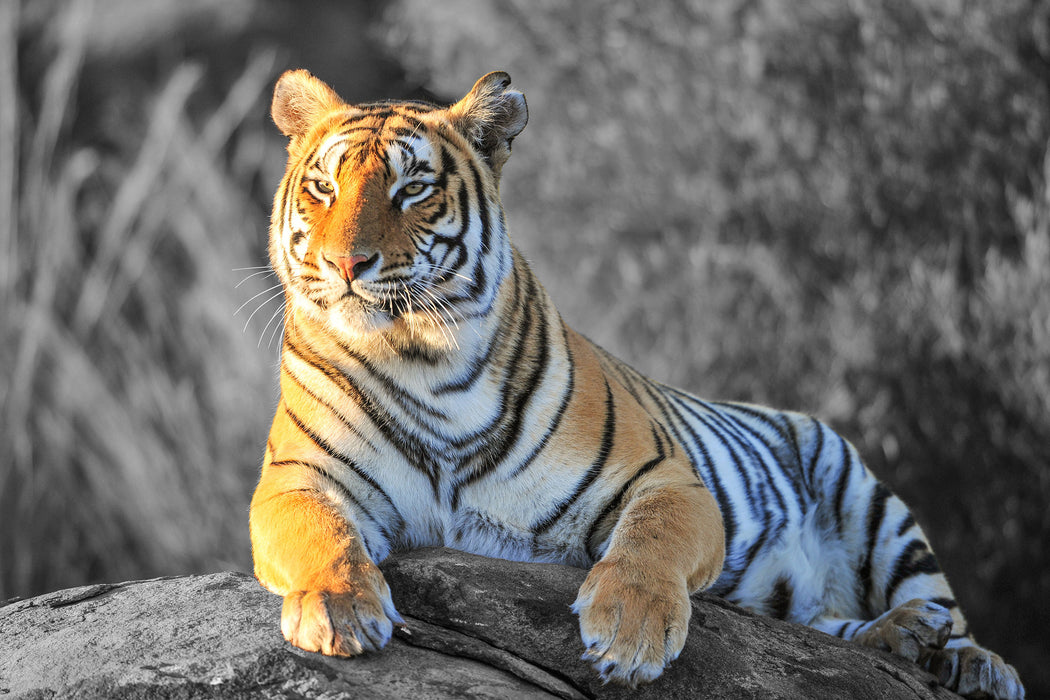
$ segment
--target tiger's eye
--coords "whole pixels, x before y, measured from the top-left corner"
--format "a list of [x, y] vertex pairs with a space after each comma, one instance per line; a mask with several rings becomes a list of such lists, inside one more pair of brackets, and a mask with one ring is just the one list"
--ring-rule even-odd
[[334, 192], [334, 188], [333, 184], [329, 181], [325, 180], [317, 180], [314, 184], [319, 193], [326, 195], [330, 195]]
[[413, 182], [406, 185], [402, 190], [403, 193], [408, 196], [414, 196], [423, 192], [426, 187], [426, 184], [421, 182]]

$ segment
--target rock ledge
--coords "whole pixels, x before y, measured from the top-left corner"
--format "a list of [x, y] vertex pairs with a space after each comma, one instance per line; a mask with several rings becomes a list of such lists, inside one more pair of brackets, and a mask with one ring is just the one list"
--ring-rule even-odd
[[586, 572], [568, 567], [507, 562], [441, 549], [415, 551], [392, 557], [382, 564], [398, 608], [408, 622], [410, 634], [398, 634], [384, 651], [352, 659], [334, 659], [292, 648], [279, 632], [280, 601], [244, 573], [223, 573], [81, 587], [5, 604], [0, 610], [0, 698], [329, 698], [337, 696], [423, 700], [434, 698], [784, 698], [917, 699], [958, 697], [934, 685], [933, 677], [901, 659], [843, 642], [805, 627], [752, 615], [712, 596], [696, 595], [688, 643], [681, 657], [654, 684], [637, 691], [602, 685], [580, 656], [583, 650], [575, 617], [568, 609]]

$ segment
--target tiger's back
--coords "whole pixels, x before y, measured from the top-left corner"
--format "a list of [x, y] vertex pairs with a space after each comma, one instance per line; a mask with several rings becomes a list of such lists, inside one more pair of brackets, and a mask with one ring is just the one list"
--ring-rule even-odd
[[905, 507], [869, 473], [849, 444], [812, 418], [753, 406], [707, 402], [643, 377], [570, 329], [507, 236], [497, 183], [513, 139], [528, 120], [524, 99], [500, 72], [483, 77], [463, 100], [446, 109], [411, 102], [349, 106], [304, 70], [283, 75], [274, 93], [273, 119], [289, 138], [289, 166], [274, 201], [270, 259], [285, 289], [286, 311], [280, 397], [250, 515], [257, 578], [285, 599], [281, 628], [290, 641], [307, 649], [346, 656], [382, 647], [400, 619], [376, 563], [396, 549], [436, 544], [518, 560], [562, 562], [591, 569], [576, 601], [587, 658], [604, 678], [632, 685], [654, 679], [680, 652], [690, 611], [688, 593], [706, 587], [753, 610], [804, 623], [921, 661], [960, 691], [1019, 698], [1024, 693], [1011, 666], [975, 644], [927, 543]]

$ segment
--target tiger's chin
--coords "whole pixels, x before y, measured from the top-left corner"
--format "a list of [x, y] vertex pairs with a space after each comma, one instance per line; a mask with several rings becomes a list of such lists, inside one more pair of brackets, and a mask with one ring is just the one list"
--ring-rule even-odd
[[323, 311], [323, 320], [319, 319], [326, 331], [349, 345], [368, 349], [372, 356], [418, 354], [424, 354], [433, 358], [459, 349], [455, 331], [449, 325], [423, 313], [383, 309], [351, 297], [345, 297]]

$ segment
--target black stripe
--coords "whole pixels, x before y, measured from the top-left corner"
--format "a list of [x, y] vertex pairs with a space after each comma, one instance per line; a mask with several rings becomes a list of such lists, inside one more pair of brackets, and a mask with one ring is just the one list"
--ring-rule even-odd
[[814, 496], [819, 499], [821, 495], [818, 489], [815, 472], [824, 447], [824, 428], [822, 424], [814, 418], [810, 418], [813, 424], [817, 439], [809, 465], [808, 474], [806, 475], [807, 483]]
[[411, 115], [428, 113], [440, 108], [428, 102], [417, 100], [381, 100], [372, 102], [357, 104], [353, 105], [357, 109], [365, 111], [363, 116], [373, 116], [384, 119], [394, 115], [398, 115], [410, 123], [419, 124], [420, 122]]
[[470, 389], [483, 374], [483, 370], [490, 364], [494, 351], [498, 344], [498, 338], [494, 333], [484, 354], [472, 362], [462, 376], [434, 388], [431, 393], [438, 397], [445, 394], [462, 392]]
[[[356, 509], [365, 516], [377, 527], [384, 538], [389, 542], [392, 538], [392, 534], [383, 520], [377, 519], [355, 496], [353, 492], [326, 470], [318, 465], [301, 460], [281, 460], [268, 463], [270, 468], [277, 468], [289, 466], [296, 466], [309, 468], [323, 478], [338, 490], [341, 496], [353, 504]], [[301, 488], [283, 493], [301, 492], [310, 493], [318, 496], [323, 499], [324, 495], [314, 488]]]
[[719, 588], [718, 596], [725, 597], [736, 589], [746, 575], [759, 551], [764, 547], [769, 538], [770, 532], [769, 528], [763, 528], [760, 532], [758, 537], [755, 541], [748, 549], [745, 556], [743, 566], [741, 567], [740, 574], [735, 576], [727, 582], [728, 588], [723, 592], [722, 588]]
[[617, 494], [609, 500], [592, 522], [588, 529], [584, 542], [589, 556], [594, 560], [599, 559], [598, 545], [603, 543], [594, 543], [593, 539], [598, 528], [611, 513], [619, 513], [623, 507], [623, 499], [627, 491], [641, 478], [647, 474], [666, 459], [666, 451], [653, 423], [651, 427], [653, 438], [657, 448], [657, 456], [640, 467], [623, 485]]
[[[488, 204], [485, 197], [485, 192], [479, 172], [472, 162], [468, 161], [467, 166], [473, 178], [474, 186], [473, 193], [476, 199], [478, 218], [481, 228], [480, 234], [481, 238], [480, 250], [476, 260], [472, 276], [474, 281], [471, 290], [471, 298], [476, 300], [487, 287], [487, 273], [486, 269], [487, 257], [490, 253], [491, 223], [489, 219]], [[469, 227], [470, 217], [468, 212], [464, 223]], [[466, 181], [464, 178], [463, 183], [464, 193], [466, 190]]]
[[[779, 512], [787, 516], [787, 494], [783, 493], [772, 473], [772, 469], [777, 469], [789, 485], [795, 497], [799, 513], [805, 512], [807, 505], [798, 480], [785, 470], [789, 467], [793, 463], [779, 452], [776, 445], [772, 444], [755, 428], [738, 416], [731, 416], [732, 412], [740, 413], [766, 426], [779, 435], [782, 445], [787, 446], [788, 441], [781, 429], [767, 416], [753, 410], [735, 404], [715, 403], [713, 407], [713, 412], [725, 418], [728, 430], [738, 435], [741, 443], [754, 461], [754, 466], [763, 472], [765, 477], [764, 482], [774, 494], [777, 500]], [[756, 443], [760, 444], [772, 458], [772, 464], [763, 458], [759, 451], [752, 446]], [[795, 471], [801, 472], [801, 462], [796, 452]], [[729, 417], [734, 419], [731, 423]]]
[[[438, 468], [433, 457], [437, 452], [435, 444], [423, 442], [418, 436], [403, 429], [384, 408], [380, 406], [372, 396], [363, 392], [352, 379], [320, 360], [307, 355], [308, 350], [300, 346], [290, 338], [286, 338], [285, 350], [326, 376], [352, 401], [356, 404], [386, 439], [393, 445], [409, 464], [428, 477], [435, 492], [439, 489], [439, 479]], [[308, 391], [304, 382], [297, 377], [291, 371], [287, 371], [287, 376], [304, 390]]]
[[[393, 431], [394, 422], [392, 416], [378, 404], [374, 397], [364, 392], [353, 379], [336, 369], [314, 354], [310, 347], [299, 343], [288, 333], [285, 342], [284, 350], [324, 375], [352, 402], [360, 408], [368, 418], [391, 442], [398, 443]], [[304, 381], [288, 368], [287, 375], [306, 392], [312, 394]]]
[[[803, 471], [802, 458], [796, 434], [790, 422], [783, 413], [769, 414], [755, 409], [743, 404], [727, 403], [720, 402], [715, 405], [730, 413], [740, 413], [765, 426], [779, 437], [780, 444], [770, 443], [763, 434], [741, 419], [737, 418], [741, 428], [751, 434], [756, 441], [760, 442], [773, 457], [785, 479], [791, 486], [801, 512], [807, 511], [807, 501], [800, 482]], [[782, 455], [783, 451], [790, 451], [792, 458]], [[776, 419], [783, 421], [788, 425], [786, 430]], [[790, 466], [797, 476], [787, 471]]]
[[[462, 265], [466, 256], [465, 240], [471, 224], [470, 192], [466, 179], [460, 179], [456, 200], [459, 204], [457, 212], [460, 217], [460, 226], [457, 232], [453, 234], [442, 234], [435, 231], [430, 231], [433, 241], [430, 248], [437, 244], [443, 244], [449, 248], [442, 260], [442, 267], [454, 269], [459, 269]], [[457, 264], [445, 264], [453, 251], [457, 252]]]
[[534, 539], [549, 530], [568, 510], [603, 471], [612, 448], [615, 429], [615, 408], [611, 386], [605, 380], [606, 394], [605, 409], [606, 413], [602, 436], [597, 457], [580, 480], [572, 494], [554, 507], [550, 514], [531, 528], [534, 535]]
[[449, 148], [447, 146], [443, 145], [440, 150], [442, 171], [446, 173], [451, 172], [458, 172], [458, 164]]
[[[449, 207], [449, 197], [441, 197], [432, 213], [423, 220], [428, 227], [433, 226], [447, 215]], [[436, 283], [445, 282], [454, 272], [450, 270], [443, 270], [436, 280]], [[447, 172], [442, 172], [439, 181], [435, 183], [435, 188], [442, 189], [445, 187], [444, 180], [447, 176]], [[426, 233], [433, 237], [437, 236], [435, 232], [426, 228]], [[432, 245], [425, 253], [429, 258], [430, 250], [432, 250]]]
[[[669, 410], [667, 397], [655, 390], [659, 385], [592, 342], [592, 345], [606, 361], [606, 365], [614, 369], [624, 387], [628, 390], [638, 403], [655, 422], [656, 426], [669, 446], [669, 455], [674, 455], [676, 443], [684, 446], [685, 440], [678, 430], [674, 419]], [[691, 459], [695, 470], [699, 474], [695, 461]], [[649, 404], [654, 405], [657, 413], [654, 413]], [[645, 397], [638, 389], [645, 392]], [[674, 434], [673, 440], [670, 433]]]
[[[438, 387], [434, 390], [435, 395], [464, 390], [470, 388], [482, 374], [484, 369], [489, 365], [496, 348], [502, 345], [501, 333], [494, 333], [484, 356], [470, 368], [464, 378], [452, 382]], [[519, 275], [515, 274], [510, 277], [513, 288], [513, 297], [508, 306], [512, 311], [519, 308], [522, 293]]]
[[[712, 408], [701, 400], [686, 393], [669, 387], [669, 392], [695, 421], [703, 425], [722, 446], [728, 454], [731, 461], [743, 484], [744, 497], [750, 510], [752, 519], [762, 522], [765, 529], [770, 529], [770, 519], [773, 514], [765, 505], [762, 490], [756, 487], [751, 471], [747, 469], [748, 464], [760, 465], [761, 461], [750, 444], [727, 427], [728, 417]], [[749, 459], [747, 465], [741, 457], [740, 452], [746, 453]], [[756, 502], [760, 498], [764, 502]]]
[[[490, 470], [510, 451], [521, 435], [527, 406], [533, 397], [533, 390], [539, 383], [547, 368], [550, 350], [547, 317], [536, 303], [537, 297], [534, 277], [528, 276], [528, 288], [525, 295], [526, 304], [521, 313], [524, 318], [521, 335], [511, 365], [512, 373], [505, 382], [502, 404], [509, 419], [505, 421], [500, 431], [500, 439], [489, 443], [484, 454], [479, 454], [475, 462], [485, 464]], [[524, 358], [529, 350], [538, 352], [538, 356], [526, 362]], [[528, 373], [523, 377], [518, 377], [519, 371], [527, 367]], [[539, 336], [533, 339], [531, 330], [535, 326]]]
[[[549, 364], [550, 358], [548, 319], [543, 307], [538, 304], [534, 277], [514, 274], [514, 280], [517, 305], [513, 306], [505, 326], [511, 329], [517, 328], [517, 335], [507, 343], [513, 350], [511, 357], [499, 360], [507, 370], [502, 382], [500, 404], [502, 409], [491, 424], [483, 429], [484, 443], [457, 466], [455, 472], [467, 475], [452, 486], [451, 505], [453, 509], [458, 508], [462, 491], [488, 474], [503, 460], [522, 436], [526, 409]], [[537, 439], [536, 447], [531, 454], [510, 476], [516, 476], [527, 468], [539, 453], [560, 422], [572, 392], [572, 374], [570, 384], [555, 420], [548, 424], [547, 434]], [[533, 327], [538, 324], [538, 332], [534, 336]], [[521, 291], [522, 283], [529, 286]], [[531, 353], [537, 356], [526, 359]]]
[[775, 583], [772, 592], [767, 598], [765, 602], [765, 608], [769, 616], [778, 619], [787, 619], [791, 608], [793, 596], [793, 589], [788, 579], [784, 577], [779, 577]]
[[281, 401], [281, 405], [294, 425], [319, 449], [341, 463], [356, 474], [359, 479], [377, 491], [382, 496], [384, 501], [393, 509], [398, 519], [402, 519], [390, 496], [383, 489], [375, 479], [356, 464], [349, 454], [344, 454], [337, 449], [300, 418], [296, 414], [289, 406], [287, 402]]
[[482, 229], [481, 252], [482, 256], [488, 255], [491, 250], [491, 234], [489, 216], [489, 205], [486, 199], [486, 191], [483, 184], [480, 172], [472, 161], [468, 161], [467, 165], [473, 177], [474, 185], [474, 191], [477, 197], [479, 217], [483, 225]]
[[[350, 126], [342, 128], [338, 130], [339, 134], [348, 137], [353, 134], [357, 133], [366, 132], [370, 134], [376, 134], [380, 127], [376, 125], [370, 125], [368, 126]], [[362, 121], [367, 118], [371, 118], [373, 115], [362, 115], [343, 122], [345, 125]], [[341, 158], [344, 162], [351, 149], [348, 145], [348, 147]], [[315, 158], [313, 164], [316, 168], [320, 158]], [[317, 156], [321, 155], [318, 152]]]
[[[379, 383], [393, 401], [398, 404], [401, 410], [410, 415], [421, 413], [425, 414], [440, 421], [447, 421], [449, 416], [443, 412], [436, 409], [429, 403], [421, 400], [411, 394], [389, 376], [383, 373], [365, 356], [340, 343], [340, 347], [347, 356], [360, 364], [370, 377]], [[433, 434], [444, 437], [434, 431], [429, 431]]]
[[[382, 121], [397, 114], [393, 104], [385, 103], [371, 103], [363, 105], [356, 105], [357, 109], [365, 110], [361, 113], [352, 115], [343, 123], [348, 124], [367, 119], [373, 119], [378, 121]], [[376, 131], [380, 128], [376, 126]]]
[[[373, 443], [361, 432], [357, 426], [346, 418], [337, 407], [327, 402], [317, 394], [290, 369], [286, 363], [282, 362], [282, 366], [288, 375], [303, 392], [309, 396], [315, 401], [329, 409], [332, 413], [342, 424], [347, 431], [353, 434], [373, 450], [379, 452], [377, 446]], [[306, 362], [310, 362], [296, 352], [295, 354]]]
[[[385, 401], [367, 392], [349, 375], [336, 369], [320, 358], [312, 359], [306, 357], [306, 351], [293, 341], [286, 344], [301, 359], [325, 374], [356, 402], [380, 430], [392, 441], [405, 443], [410, 449], [404, 453], [406, 457], [432, 452], [436, 443], [447, 444], [456, 444], [454, 437], [448, 435], [420, 420], [413, 420], [414, 434], [400, 428], [393, 416], [384, 406], [394, 404], [407, 416], [425, 414], [439, 421], [447, 421], [448, 417], [444, 412], [434, 409], [432, 405], [412, 395], [391, 377], [383, 373], [367, 358], [343, 343], [334, 339], [329, 339], [336, 343], [347, 359], [355, 362], [386, 391]], [[427, 359], [408, 349], [402, 349], [401, 358], [423, 361]], [[466, 440], [475, 439], [485, 431], [480, 430]], [[419, 432], [425, 433], [432, 439], [428, 440]]]
[[870, 600], [873, 587], [872, 575], [872, 561], [875, 548], [877, 544], [877, 537], [885, 516], [885, 504], [891, 493], [881, 482], [877, 482], [869, 505], [866, 528], [867, 540], [864, 560], [858, 572], [863, 588], [863, 595], [861, 603], [871, 610], [872, 608]]
[[[727, 561], [731, 561], [733, 547], [738, 526], [735, 504], [727, 496], [726, 489], [714, 468], [709, 451], [690, 424], [685, 419], [671, 397], [664, 394], [666, 398], [666, 408], [682, 426], [684, 432], [675, 431], [683, 448], [688, 451], [698, 473], [715, 496], [721, 510], [727, 549]], [[743, 571], [737, 570], [730, 581], [733, 587], [738, 583]], [[700, 460], [695, 459], [699, 456]]]
[[[485, 197], [485, 189], [479, 172], [472, 161], [468, 159], [466, 165], [470, 172], [474, 183], [474, 193], [477, 197], [477, 209], [481, 226], [481, 242], [480, 253], [470, 276], [473, 281], [465, 296], [450, 297], [446, 300], [453, 304], [478, 300], [487, 286], [487, 274], [485, 268], [485, 257], [489, 254], [492, 234], [489, 216], [489, 205]], [[465, 215], [462, 228], [455, 238], [443, 237], [441, 241], [450, 246], [449, 240], [464, 239], [470, 225], [470, 209], [465, 178], [461, 183], [460, 209]], [[449, 150], [442, 146], [442, 162], [444, 167], [449, 168], [457, 167]], [[448, 146], [457, 151], [462, 150], [461, 146], [444, 134], [436, 133]]]
[[909, 512], [905, 518], [902, 521], [897, 531], [897, 537], [901, 537], [916, 524], [914, 516]]
[[[567, 330], [562, 323], [563, 332], [562, 336], [563, 344], [567, 356], [568, 374], [565, 391], [558, 409], [553, 419], [549, 421], [545, 434], [537, 440], [533, 452], [515, 470], [511, 475], [512, 478], [524, 473], [547, 444], [550, 438], [557, 430], [571, 401], [575, 386], [575, 369], [574, 358], [568, 343]], [[547, 351], [543, 357], [545, 367], [547, 363]], [[546, 339], [546, 330], [544, 330], [544, 339]]]
[[[513, 353], [506, 363], [507, 370], [503, 380], [500, 405], [504, 408], [492, 424], [483, 431], [489, 433], [503, 423], [500, 439], [488, 441], [488, 451], [480, 460], [493, 465], [505, 454], [519, 433], [523, 423], [525, 406], [531, 397], [531, 392], [546, 366], [549, 350], [547, 346], [547, 327], [540, 311], [533, 308], [535, 301], [535, 279], [527, 275], [524, 280], [527, 286], [521, 296], [521, 305], [511, 311], [513, 320], [505, 325], [518, 330], [512, 343]], [[526, 352], [537, 348], [540, 356], [533, 362], [525, 363]], [[538, 326], [539, 340], [534, 341], [532, 336], [537, 314], [540, 318]], [[523, 381], [520, 372], [524, 369], [528, 369], [528, 379]]]
[[893, 596], [900, 585], [906, 580], [914, 576], [922, 574], [936, 574], [941, 570], [935, 557], [928, 547], [927, 543], [919, 539], [912, 539], [896, 558], [890, 580], [885, 591], [885, 598], [887, 606], [892, 606]]
[[842, 456], [837, 466], [839, 472], [834, 494], [834, 510], [835, 522], [838, 534], [842, 537], [846, 534], [843, 520], [844, 500], [853, 470], [853, 458], [845, 439], [839, 438], [840, 445], [842, 450]]

